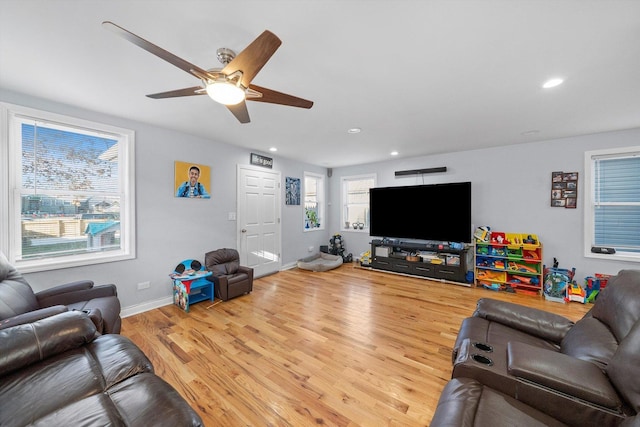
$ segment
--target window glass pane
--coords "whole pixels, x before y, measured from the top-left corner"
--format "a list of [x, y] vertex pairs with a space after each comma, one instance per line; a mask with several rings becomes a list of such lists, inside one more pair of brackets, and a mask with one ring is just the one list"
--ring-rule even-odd
[[98, 251], [116, 250], [120, 249], [120, 197], [102, 197], [98, 198], [81, 194], [52, 196], [40, 195], [22, 195], [21, 235], [22, 239], [22, 259], [28, 259], [45, 257], [56, 257]]
[[629, 157], [620, 159], [607, 159], [597, 160], [595, 165], [596, 189], [596, 202], [640, 202], [640, 157]]
[[591, 164], [593, 175], [588, 185], [590, 201], [589, 220], [591, 227], [590, 234], [585, 242], [590, 246], [614, 247], [617, 252], [640, 254], [640, 158], [636, 148], [629, 149], [611, 150], [591, 155]]
[[304, 180], [305, 185], [304, 188], [304, 228], [307, 229], [322, 228], [323, 224], [323, 214], [322, 210], [323, 196], [323, 182], [321, 176], [305, 175]]
[[374, 177], [367, 177], [363, 178], [360, 177], [356, 178], [344, 178], [343, 197], [344, 202], [343, 217], [345, 227], [362, 229], [369, 227], [369, 189], [375, 185], [375, 181]]
[[22, 144], [21, 207], [21, 259], [68, 255], [81, 253], [120, 249], [120, 205], [117, 139], [101, 137], [94, 133], [67, 128], [59, 125], [42, 125], [26, 121], [21, 124]]
[[615, 247], [617, 251], [640, 252], [640, 206], [619, 206], [599, 206], [595, 208], [595, 246]]
[[32, 189], [35, 193], [39, 190], [93, 190], [114, 192], [118, 191], [117, 140], [41, 126], [22, 123], [22, 189]]

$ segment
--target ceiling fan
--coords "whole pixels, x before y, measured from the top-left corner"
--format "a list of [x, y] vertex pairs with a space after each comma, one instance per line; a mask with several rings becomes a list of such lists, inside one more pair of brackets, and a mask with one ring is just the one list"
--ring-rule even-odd
[[109, 21], [105, 21], [101, 24], [107, 29], [149, 52], [185, 71], [201, 80], [203, 86], [198, 86], [147, 95], [149, 98], [157, 99], [207, 94], [216, 101], [226, 106], [241, 123], [249, 123], [250, 119], [245, 101], [256, 101], [310, 109], [314, 102], [252, 84], [250, 83], [282, 43], [280, 39], [270, 31], [266, 30], [237, 55], [231, 49], [221, 48], [217, 50], [217, 58], [223, 65], [222, 69], [212, 69], [206, 70], [188, 62], [144, 39]]

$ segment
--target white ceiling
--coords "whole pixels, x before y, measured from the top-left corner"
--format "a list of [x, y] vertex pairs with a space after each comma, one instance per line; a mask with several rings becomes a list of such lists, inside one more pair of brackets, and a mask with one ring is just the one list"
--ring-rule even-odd
[[[406, 157], [513, 144], [621, 129], [640, 127], [640, 1], [592, 0], [398, 0], [392, 1], [324, 0], [320, 1], [170, 0], [0, 0], [0, 89], [14, 91], [116, 116], [120, 116], [267, 153], [270, 146], [279, 148], [276, 155], [326, 167], [334, 167], [388, 160], [393, 149]], [[101, 21], [109, 20], [204, 69], [220, 66], [214, 52], [221, 46], [240, 51], [267, 28], [284, 42], [252, 83], [314, 101], [311, 110], [248, 101], [251, 124], [240, 124], [225, 108], [204, 96], [154, 100], [144, 95], [200, 84], [196, 78], [102, 28]], [[558, 76], [565, 78], [565, 84], [547, 91], [540, 87], [546, 79]], [[363, 130], [354, 136], [346, 132], [355, 126]]]

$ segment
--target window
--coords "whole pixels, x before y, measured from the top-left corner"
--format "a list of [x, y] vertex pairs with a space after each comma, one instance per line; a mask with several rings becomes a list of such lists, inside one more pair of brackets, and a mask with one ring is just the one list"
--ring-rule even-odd
[[[585, 217], [585, 256], [611, 259], [636, 261], [640, 260], [640, 147], [631, 147], [624, 149], [617, 149], [594, 151], [585, 153], [586, 190]], [[616, 254], [593, 254], [590, 249], [595, 246], [615, 249]]]
[[305, 172], [304, 177], [304, 230], [324, 229], [324, 176]]
[[4, 128], [0, 150], [3, 159], [2, 168], [9, 173], [3, 176], [0, 188], [3, 202], [0, 248], [17, 268], [24, 272], [83, 265], [131, 258], [135, 257], [134, 228], [134, 179], [133, 159], [134, 135], [133, 131], [12, 105], [0, 104]]
[[369, 228], [369, 189], [376, 186], [376, 174], [342, 177], [342, 200], [341, 229], [346, 230], [350, 229], [355, 230], [362, 230], [368, 232]]

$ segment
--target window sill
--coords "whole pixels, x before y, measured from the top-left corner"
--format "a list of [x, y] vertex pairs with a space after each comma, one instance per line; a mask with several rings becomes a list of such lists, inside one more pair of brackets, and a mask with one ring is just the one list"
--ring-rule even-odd
[[341, 231], [344, 232], [350, 232], [361, 233], [365, 233], [369, 234], [369, 230], [368, 228], [360, 229], [346, 228], [342, 228]]
[[619, 261], [640, 262], [640, 253], [624, 252], [617, 252], [614, 254], [601, 254], [591, 253], [590, 248], [584, 252], [586, 258], [606, 260], [613, 261]]
[[21, 261], [12, 262], [16, 269], [23, 273], [29, 273], [52, 270], [65, 268], [87, 266], [104, 263], [134, 259], [136, 255], [121, 253], [102, 256], [84, 256], [68, 257], [64, 259], [57, 259], [53, 258], [45, 259], [32, 259]]
[[318, 227], [316, 228], [304, 228], [303, 231], [304, 232], [323, 231], [324, 231], [324, 227]]

